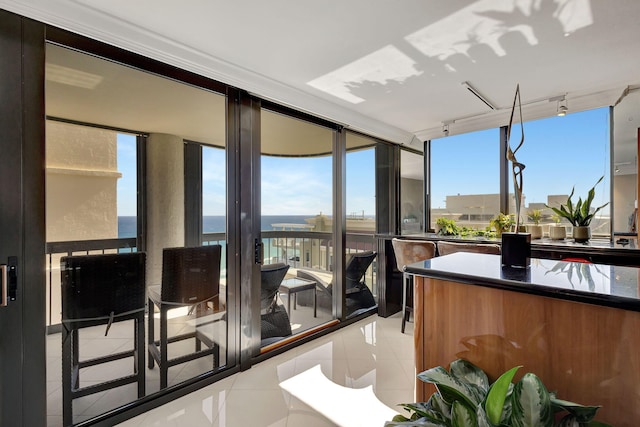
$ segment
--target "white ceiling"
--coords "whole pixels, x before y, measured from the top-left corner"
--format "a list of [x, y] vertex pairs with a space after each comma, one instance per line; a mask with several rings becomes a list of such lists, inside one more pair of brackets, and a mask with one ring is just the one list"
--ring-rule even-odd
[[[447, 122], [450, 135], [506, 124], [516, 85], [520, 84], [525, 120], [554, 115], [557, 105], [548, 99], [566, 95], [570, 112], [614, 104], [628, 86], [635, 90], [640, 84], [640, 0], [405, 0], [401, 1], [385, 0], [238, 0], [234, 1], [194, 0], [183, 2], [164, 0], [0, 0], [0, 7], [69, 30], [148, 56], [247, 90], [258, 95], [343, 124], [351, 128], [398, 143], [420, 148], [418, 141], [442, 136], [442, 125]], [[461, 83], [468, 82], [498, 108], [493, 111], [464, 88]]]

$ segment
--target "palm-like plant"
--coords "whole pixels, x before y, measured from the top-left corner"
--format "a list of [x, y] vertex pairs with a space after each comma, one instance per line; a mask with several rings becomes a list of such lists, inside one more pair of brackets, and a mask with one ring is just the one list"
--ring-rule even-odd
[[598, 207], [591, 213], [591, 205], [595, 196], [595, 186], [603, 180], [604, 176], [603, 175], [589, 191], [587, 198], [584, 202], [580, 196], [575, 206], [572, 200], [575, 188], [574, 186], [567, 200], [566, 204], [562, 205], [558, 208], [545, 205], [547, 207], [560, 217], [565, 218], [574, 226], [589, 226], [591, 221], [597, 213], [599, 211], [603, 208], [608, 205], [609, 201], [603, 205]]

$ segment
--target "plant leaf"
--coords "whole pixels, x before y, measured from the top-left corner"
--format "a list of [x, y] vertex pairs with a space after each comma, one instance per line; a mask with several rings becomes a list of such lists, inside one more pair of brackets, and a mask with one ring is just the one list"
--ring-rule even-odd
[[475, 411], [459, 401], [455, 401], [452, 406], [452, 427], [478, 427], [477, 419]]
[[511, 399], [512, 403], [512, 412], [509, 426], [518, 427], [534, 426], [543, 427], [553, 427], [553, 415], [550, 396], [546, 388], [540, 379], [535, 375], [531, 373], [527, 373], [523, 377], [514, 387]]
[[561, 419], [557, 425], [557, 427], [580, 427], [580, 423], [571, 415], [569, 414], [567, 415]]
[[445, 424], [434, 423], [430, 421], [425, 419], [421, 419], [405, 421], [396, 421], [394, 416], [394, 420], [385, 422], [384, 427], [393, 427], [397, 426], [408, 427], [449, 427]]
[[556, 411], [559, 407], [559, 409], [564, 410], [575, 417], [579, 423], [584, 423], [589, 422], [595, 417], [596, 413], [600, 406], [586, 406], [576, 403], [556, 398], [552, 398], [551, 403]]
[[511, 416], [512, 408], [512, 401], [511, 397], [514, 386], [511, 382], [508, 385], [508, 389], [502, 411], [502, 415], [500, 421], [500, 425], [507, 425]]
[[427, 403], [430, 408], [441, 416], [441, 420], [447, 422], [445, 423], [450, 424], [451, 416], [451, 405], [444, 401], [444, 400], [439, 393], [433, 393], [429, 399]]
[[430, 409], [427, 402], [417, 402], [415, 403], [406, 403], [398, 404], [398, 407], [399, 406], [406, 409], [406, 410], [416, 412], [420, 417], [424, 417], [425, 415]]
[[485, 372], [470, 362], [463, 359], [458, 359], [451, 363], [449, 372], [453, 376], [467, 383], [476, 385], [485, 393], [489, 390], [489, 381]]
[[498, 424], [500, 420], [509, 386], [516, 372], [521, 366], [517, 366], [504, 373], [492, 384], [484, 404], [486, 413], [491, 423]]
[[431, 398], [429, 402], [420, 402], [405, 404], [398, 405], [408, 410], [415, 412], [417, 416], [413, 418], [423, 418], [438, 424], [449, 425], [450, 421], [450, 410], [446, 409], [444, 413], [438, 410], [438, 408], [433, 408], [431, 404]]
[[469, 408], [474, 408], [480, 401], [476, 395], [469, 386], [451, 375], [443, 367], [439, 366], [418, 374], [418, 378], [425, 382], [433, 383], [436, 387], [441, 396], [446, 402], [451, 404], [455, 401], [461, 401], [466, 404]]
[[476, 409], [478, 427], [492, 427], [492, 425], [482, 406], [482, 404], [480, 404]]

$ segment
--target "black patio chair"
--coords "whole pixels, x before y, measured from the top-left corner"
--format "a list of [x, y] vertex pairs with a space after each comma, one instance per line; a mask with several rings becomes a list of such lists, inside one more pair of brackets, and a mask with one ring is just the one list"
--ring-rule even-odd
[[283, 304], [279, 303], [278, 294], [278, 290], [289, 268], [289, 265], [280, 263], [261, 266], [261, 337], [262, 341], [275, 338], [290, 336], [292, 333], [289, 317], [285, 309]]
[[[366, 251], [357, 253], [350, 254], [347, 263], [345, 270], [346, 288], [346, 317], [352, 317], [361, 313], [377, 305], [372, 293], [366, 284], [364, 278], [365, 273], [376, 257], [377, 253], [373, 251]], [[297, 277], [315, 281], [317, 285], [317, 306], [322, 309], [331, 311], [333, 298], [332, 294], [333, 286], [333, 282], [328, 282], [312, 270], [298, 268], [297, 273]], [[302, 305], [308, 305], [312, 302], [302, 299], [297, 302]]]

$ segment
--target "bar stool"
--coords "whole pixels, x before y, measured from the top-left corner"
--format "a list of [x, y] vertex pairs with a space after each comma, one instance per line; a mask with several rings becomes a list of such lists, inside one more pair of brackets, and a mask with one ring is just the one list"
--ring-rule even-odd
[[[214, 306], [210, 314], [216, 313], [221, 310], [219, 299], [221, 245], [211, 245], [211, 246], [163, 248], [161, 285], [148, 286], [148, 334], [147, 338], [148, 368], [152, 370], [157, 362], [160, 372], [160, 387], [164, 390], [168, 385], [168, 368], [203, 357], [213, 355], [213, 368], [217, 367], [219, 362], [219, 345], [196, 325], [193, 331], [172, 336], [168, 335], [168, 311], [180, 307], [189, 307], [189, 313], [195, 312], [196, 317], [208, 310], [208, 304]], [[188, 339], [194, 339], [195, 347], [192, 353], [169, 358], [168, 345]], [[155, 340], [155, 306], [160, 311], [160, 340]], [[206, 348], [201, 348], [204, 343]]]
[[[62, 334], [62, 368], [63, 424], [67, 426], [73, 424], [73, 416], [72, 403], [74, 399], [136, 382], [138, 398], [145, 397], [144, 340], [145, 292], [145, 268], [146, 256], [144, 252], [110, 254], [68, 256], [61, 258]], [[105, 337], [112, 323], [126, 320], [133, 320], [133, 349], [99, 356], [89, 359], [80, 360], [79, 344], [79, 329], [100, 325], [106, 325]], [[124, 376], [95, 384], [82, 386], [80, 381], [81, 369], [130, 357], [133, 359], [132, 373]]]
[[[410, 314], [413, 310], [413, 278], [404, 272], [404, 268], [406, 265], [426, 260], [435, 257], [436, 253], [436, 244], [430, 241], [402, 239], [392, 238], [392, 244], [398, 269], [403, 272], [403, 288], [402, 313], [402, 317], [401, 332], [404, 333], [406, 321], [409, 320]], [[411, 304], [407, 304], [410, 297]]]

